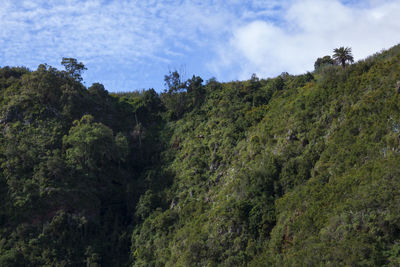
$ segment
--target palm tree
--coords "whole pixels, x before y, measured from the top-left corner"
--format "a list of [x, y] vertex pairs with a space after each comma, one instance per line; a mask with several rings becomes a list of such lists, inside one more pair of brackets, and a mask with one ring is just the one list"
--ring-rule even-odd
[[337, 48], [332, 52], [334, 52], [333, 57], [335, 61], [339, 64], [341, 64], [344, 69], [347, 61], [351, 63], [355, 62], [351, 52], [351, 48], [349, 47], [339, 47], [341, 48]]

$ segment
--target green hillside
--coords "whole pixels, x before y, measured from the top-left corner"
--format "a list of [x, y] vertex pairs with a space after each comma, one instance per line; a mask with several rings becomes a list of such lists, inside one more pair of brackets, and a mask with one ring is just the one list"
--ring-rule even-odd
[[296, 76], [285, 73], [273, 79], [260, 79], [253, 75], [249, 81], [221, 83], [213, 79], [205, 81], [195, 76], [184, 82], [176, 71], [165, 76], [166, 90], [159, 94], [152, 90], [128, 93], [109, 94], [100, 83], [85, 88], [80, 75], [85, 66], [69, 60], [64, 72], [43, 64], [35, 72], [21, 67], [0, 67], [0, 266], [399, 266], [400, 259], [400, 45], [353, 64], [345, 66], [322, 64], [314, 72]]

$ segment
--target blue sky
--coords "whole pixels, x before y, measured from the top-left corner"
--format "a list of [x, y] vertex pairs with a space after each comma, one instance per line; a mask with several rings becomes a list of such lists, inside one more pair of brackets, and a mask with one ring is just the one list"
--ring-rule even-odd
[[60, 68], [61, 57], [73, 57], [84, 63], [88, 69], [82, 77], [88, 87], [94, 82], [100, 82], [110, 91], [129, 91], [140, 89], [155, 88], [158, 92], [164, 89], [163, 78], [168, 71], [178, 69], [186, 79], [195, 74], [206, 80], [213, 77], [220, 81], [245, 80], [255, 73], [262, 78], [272, 77], [286, 71], [294, 75], [311, 71], [316, 58], [332, 53], [333, 47], [350, 46], [357, 60], [399, 43], [400, 21], [400, 0], [367, 0], [363, 1], [347, 0], [218, 0], [117, 0], [0, 0], [0, 66], [26, 66], [33, 70], [42, 62]]

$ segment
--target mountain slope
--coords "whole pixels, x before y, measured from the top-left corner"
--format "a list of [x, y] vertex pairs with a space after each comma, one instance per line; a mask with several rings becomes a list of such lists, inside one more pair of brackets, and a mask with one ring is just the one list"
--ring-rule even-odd
[[399, 233], [397, 196], [398, 188], [399, 132], [399, 96], [397, 83], [400, 79], [400, 47], [395, 47], [344, 69], [336, 66], [325, 68], [315, 73], [299, 76], [282, 75], [275, 79], [257, 81], [256, 77], [248, 81], [222, 84], [211, 81], [205, 85], [206, 93], [205, 102], [197, 109], [184, 115], [182, 119], [169, 123], [172, 134], [167, 168], [174, 176], [173, 185], [159, 193], [168, 208], [154, 211], [134, 232], [132, 250], [135, 257], [135, 265], [199, 266], [284, 265], [369, 265], [396, 264]]
[[396, 46], [350, 66], [324, 66], [311, 73], [295, 76], [284, 73], [273, 79], [258, 79], [254, 74], [248, 81], [223, 83], [211, 79], [206, 82], [195, 76], [184, 82], [176, 71], [166, 76], [167, 91], [158, 95], [154, 90], [127, 93], [109, 94], [100, 83], [85, 88], [78, 76], [42, 64], [34, 72], [23, 68], [0, 67], [0, 266], [7, 266], [309, 266], [395, 266], [400, 264], [400, 193], [399, 167], [400, 153], [400, 46]]

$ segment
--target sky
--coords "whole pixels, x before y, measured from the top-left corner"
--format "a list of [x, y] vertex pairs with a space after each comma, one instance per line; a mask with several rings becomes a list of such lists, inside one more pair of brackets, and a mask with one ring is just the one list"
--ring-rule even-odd
[[319, 57], [332, 54], [333, 49], [342, 46], [351, 47], [356, 61], [400, 43], [400, 0], [209, 0], [42, 0], [0, 0], [0, 66], [25, 66], [34, 71], [39, 64], [46, 63], [59, 69], [64, 69], [60, 64], [63, 57], [72, 57], [85, 64], [87, 69], [83, 75], [86, 87], [95, 82], [102, 83], [110, 93], [153, 88], [160, 92], [164, 90], [164, 75], [177, 69], [185, 80], [196, 74], [206, 80], [213, 77], [222, 82], [249, 79], [253, 73], [262, 78], [275, 77], [281, 73], [300, 74], [313, 70], [314, 61]]

